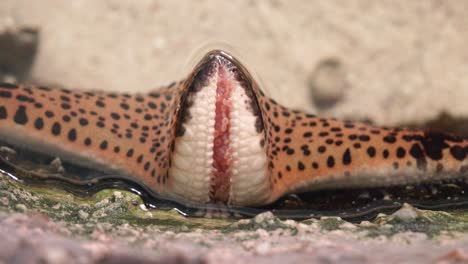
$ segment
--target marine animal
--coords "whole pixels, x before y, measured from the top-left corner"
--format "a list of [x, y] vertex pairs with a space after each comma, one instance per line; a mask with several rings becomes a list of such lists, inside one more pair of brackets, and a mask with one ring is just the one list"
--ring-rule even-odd
[[12, 84], [0, 84], [0, 136], [2, 140], [16, 146], [26, 146], [37, 151], [58, 156], [65, 160], [85, 166], [112, 171], [120, 171], [164, 197], [190, 203], [220, 203], [235, 206], [260, 206], [269, 204], [287, 194], [326, 189], [389, 186], [468, 177], [468, 140], [450, 134], [394, 128], [382, 128], [355, 122], [324, 118], [286, 108], [264, 94], [252, 76], [236, 58], [222, 50], [214, 50], [207, 53], [185, 79], [144, 94], [114, 93], [60, 89]]

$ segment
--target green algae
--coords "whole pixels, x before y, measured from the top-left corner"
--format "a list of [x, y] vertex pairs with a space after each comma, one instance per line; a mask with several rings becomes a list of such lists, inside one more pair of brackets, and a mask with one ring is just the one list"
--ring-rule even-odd
[[109, 224], [115, 227], [123, 225], [129, 225], [134, 227], [185, 232], [198, 228], [207, 229], [221, 229], [232, 224], [235, 220], [228, 219], [186, 218], [174, 210], [148, 210], [139, 196], [126, 191], [109, 189], [101, 191], [89, 197], [79, 197], [57, 188], [50, 188], [31, 186], [10, 180], [6, 177], [0, 177], [0, 211], [7, 212], [16, 212], [27, 213], [38, 212], [48, 216], [52, 220], [70, 225], [78, 225], [79, 235], [91, 234], [98, 225]]
[[[96, 230], [101, 230], [112, 233], [118, 231], [120, 235], [132, 235], [131, 229], [140, 230], [153, 230], [177, 232], [191, 232], [198, 229], [205, 230], [218, 230], [225, 234], [240, 231], [251, 231], [259, 229], [270, 231], [281, 229], [292, 235], [296, 234], [298, 222], [281, 220], [269, 212], [258, 215], [254, 218], [238, 220], [234, 219], [185, 217], [174, 210], [147, 210], [140, 196], [126, 191], [110, 189], [103, 190], [89, 197], [80, 197], [56, 188], [39, 187], [27, 185], [11, 180], [7, 177], [0, 177], [0, 212], [7, 213], [15, 212], [28, 213], [38, 212], [48, 216], [52, 220], [63, 223], [68, 227], [73, 234], [88, 236]], [[355, 225], [348, 222], [338, 217], [326, 217], [301, 221], [300, 223], [310, 226], [316, 226], [321, 230], [327, 232], [339, 230], [365, 233], [366, 237], [386, 236], [390, 237], [403, 232], [416, 232], [423, 233], [432, 238], [446, 233], [468, 233], [468, 212], [464, 210], [456, 210], [447, 212], [420, 210], [405, 206], [404, 210], [409, 210], [409, 217], [397, 213], [390, 215], [380, 215], [371, 222], [365, 221]]]

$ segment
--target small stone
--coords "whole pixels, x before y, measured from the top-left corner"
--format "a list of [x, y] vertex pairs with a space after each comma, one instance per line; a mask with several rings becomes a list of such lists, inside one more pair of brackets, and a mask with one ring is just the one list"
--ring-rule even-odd
[[273, 223], [276, 219], [276, 217], [269, 211], [264, 213], [258, 214], [258, 215], [254, 217], [254, 222], [258, 224], [269, 223]]
[[412, 221], [417, 218], [421, 215], [420, 211], [415, 208], [409, 204], [405, 203], [404, 203], [402, 207], [391, 215], [390, 217], [393, 219], [396, 219], [394, 218], [407, 222]]
[[347, 222], [345, 222], [339, 226], [340, 229], [347, 230], [353, 230], [357, 228], [354, 224]]
[[24, 213], [25, 211], [26, 213], [28, 209], [27, 209], [26, 205], [22, 204], [17, 204], [15, 207], [17, 210]]
[[114, 198], [117, 199], [123, 199], [123, 195], [122, 192], [118, 191], [115, 191], [113, 194]]
[[89, 215], [90, 214], [82, 210], [79, 210], [78, 213], [79, 218], [83, 220], [84, 220], [88, 219]]
[[141, 210], [147, 212], [148, 210], [146, 206], [144, 205], [146, 204], [140, 204], [139, 207]]
[[61, 173], [65, 172], [65, 170], [60, 159], [61, 158], [56, 157], [50, 164], [50, 168], [54, 170], [56, 172]]

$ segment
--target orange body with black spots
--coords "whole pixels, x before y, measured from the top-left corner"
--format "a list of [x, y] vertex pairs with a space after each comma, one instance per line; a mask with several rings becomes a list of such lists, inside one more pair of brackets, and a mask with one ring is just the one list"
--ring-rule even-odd
[[219, 202], [235, 205], [252, 206], [268, 204], [289, 193], [309, 191], [331, 188], [344, 188], [384, 186], [468, 177], [468, 141], [449, 134], [399, 129], [380, 128], [363, 124], [322, 118], [309, 114], [288, 109], [266, 97], [246, 69], [233, 57], [222, 51], [212, 51], [206, 55], [185, 80], [146, 94], [123, 94], [55, 89], [8, 84], [0, 84], [0, 134], [2, 141], [55, 155], [72, 162], [87, 166], [122, 171], [163, 196], [196, 203]]

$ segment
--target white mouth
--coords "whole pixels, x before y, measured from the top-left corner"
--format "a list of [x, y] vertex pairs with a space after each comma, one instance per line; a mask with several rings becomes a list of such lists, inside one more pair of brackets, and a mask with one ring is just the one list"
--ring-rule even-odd
[[252, 99], [246, 94], [246, 88], [237, 80], [234, 71], [235, 66], [224, 57], [218, 56], [213, 58], [207, 67], [211, 67], [206, 80], [202, 80], [204, 84], [195, 91], [190, 91], [187, 98], [188, 118], [183, 122], [184, 133], [176, 138], [171, 167], [169, 171], [170, 179], [170, 188], [176, 198], [199, 203], [220, 202], [235, 205], [255, 205], [260, 204], [268, 198], [269, 182], [267, 175], [267, 163], [266, 152], [261, 142], [264, 138], [263, 131], [258, 131], [256, 124], [259, 114], [255, 115], [252, 106]]

